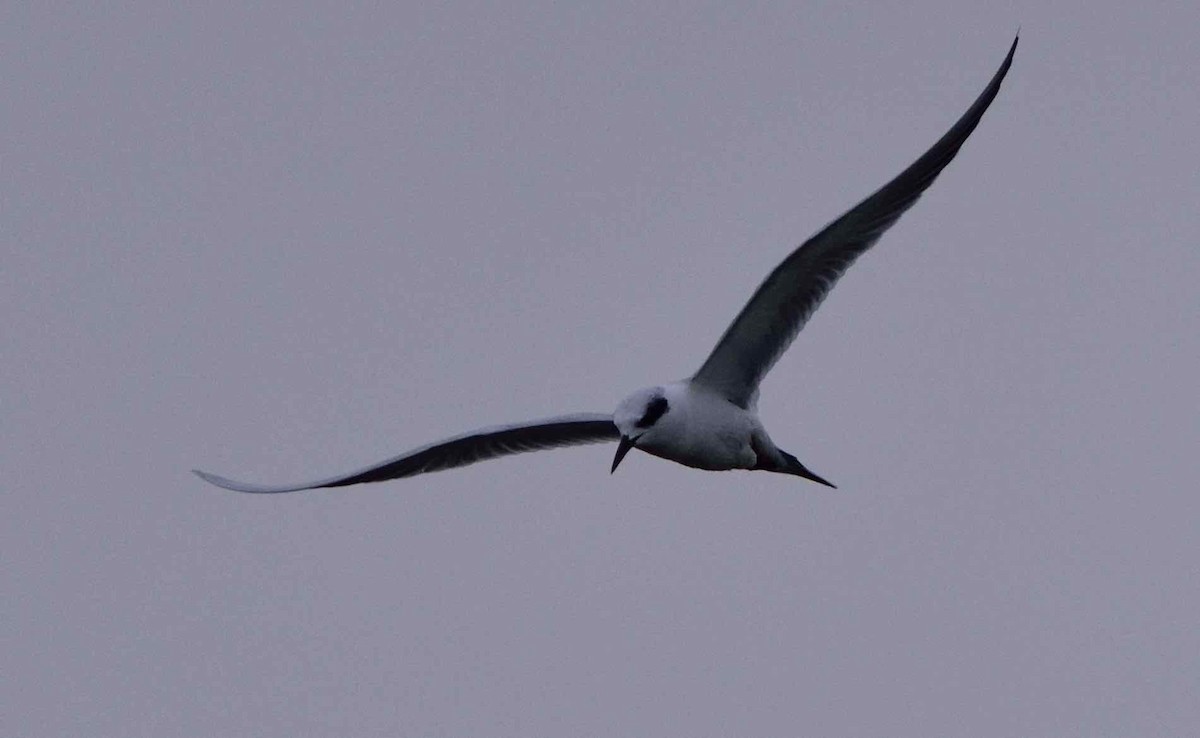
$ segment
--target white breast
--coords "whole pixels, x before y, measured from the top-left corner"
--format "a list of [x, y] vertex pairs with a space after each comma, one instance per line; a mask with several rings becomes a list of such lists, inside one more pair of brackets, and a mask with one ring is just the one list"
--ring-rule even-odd
[[664, 387], [670, 409], [637, 443], [638, 449], [692, 467], [708, 470], [747, 469], [753, 467], [757, 458], [751, 446], [751, 438], [759, 424], [754, 414], [733, 404], [716, 394], [685, 382], [679, 382]]

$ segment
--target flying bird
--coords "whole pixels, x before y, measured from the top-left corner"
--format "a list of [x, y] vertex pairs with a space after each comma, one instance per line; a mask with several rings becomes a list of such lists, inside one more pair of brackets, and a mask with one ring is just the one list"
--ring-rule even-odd
[[632, 448], [700, 470], [746, 469], [791, 474], [834, 488], [833, 484], [805, 467], [795, 456], [775, 446], [757, 415], [758, 385], [793, 340], [842, 274], [908, 210], [958, 152], [997, 94], [1011, 64], [1019, 39], [1018, 35], [992, 79], [967, 111], [929, 150], [888, 183], [802, 244], [772, 271], [729, 326], [698, 371], [688, 379], [638, 390], [622, 401], [613, 414], [579, 413], [480, 429], [424, 446], [362, 470], [314, 482], [274, 486], [246, 484], [196, 470], [198, 476], [215, 485], [240, 492], [273, 493], [343, 486], [394, 479], [458, 467], [501, 456], [558, 447], [616, 441], [618, 445], [609, 473], [614, 471]]

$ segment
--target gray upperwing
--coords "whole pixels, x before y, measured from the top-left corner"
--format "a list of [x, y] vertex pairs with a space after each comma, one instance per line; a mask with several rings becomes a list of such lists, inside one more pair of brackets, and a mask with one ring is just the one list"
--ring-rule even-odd
[[395, 479], [458, 467], [497, 457], [559, 447], [614, 441], [620, 436], [610, 414], [578, 413], [539, 420], [484, 428], [437, 442], [359, 471], [316, 482], [276, 486], [247, 484], [197, 470], [192, 471], [202, 479], [217, 486], [236, 491], [252, 493], [276, 493], [342, 486]]
[[994, 99], [1010, 67], [1019, 38], [1014, 38], [1008, 54], [988, 85], [962, 117], [929, 150], [890, 182], [819, 232], [788, 256], [765, 280], [725, 332], [692, 381], [720, 391], [729, 400], [748, 408], [763, 377], [781, 356], [845, 270], [912, 206], [959, 150]]

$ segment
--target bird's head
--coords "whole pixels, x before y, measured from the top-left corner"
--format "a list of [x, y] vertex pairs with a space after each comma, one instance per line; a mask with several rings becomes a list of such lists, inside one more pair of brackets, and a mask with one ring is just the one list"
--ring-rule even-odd
[[636, 446], [641, 438], [653, 430], [660, 419], [670, 411], [670, 405], [662, 387], [650, 387], [635, 392], [620, 403], [614, 414], [614, 422], [621, 435], [618, 448], [611, 469], [613, 473], [627, 453]]

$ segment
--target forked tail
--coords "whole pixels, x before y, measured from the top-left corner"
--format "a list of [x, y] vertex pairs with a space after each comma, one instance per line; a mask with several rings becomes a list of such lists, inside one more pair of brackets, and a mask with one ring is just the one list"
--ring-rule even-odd
[[785, 461], [784, 468], [769, 470], [799, 476], [829, 487], [836, 489], [835, 485], [806, 468], [796, 457], [785, 451], [779, 448], [779, 453]]

